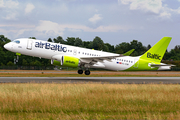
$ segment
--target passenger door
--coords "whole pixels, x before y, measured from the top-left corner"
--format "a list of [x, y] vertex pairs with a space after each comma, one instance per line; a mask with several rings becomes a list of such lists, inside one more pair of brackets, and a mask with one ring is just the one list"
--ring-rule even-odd
[[32, 50], [32, 45], [33, 41], [32, 40], [28, 40], [27, 43], [27, 48], [28, 50]]

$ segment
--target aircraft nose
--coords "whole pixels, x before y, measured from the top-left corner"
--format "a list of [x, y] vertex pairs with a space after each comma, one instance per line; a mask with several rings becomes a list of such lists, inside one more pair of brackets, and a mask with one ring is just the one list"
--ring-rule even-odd
[[4, 45], [4, 48], [8, 50], [11, 50], [11, 47], [12, 45], [8, 43]]

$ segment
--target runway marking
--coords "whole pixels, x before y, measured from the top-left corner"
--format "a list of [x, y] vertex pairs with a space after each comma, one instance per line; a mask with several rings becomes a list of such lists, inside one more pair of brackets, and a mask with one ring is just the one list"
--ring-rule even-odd
[[31, 83], [29, 82], [38, 83], [90, 83], [88, 82], [95, 83], [117, 83], [121, 84], [125, 83], [132, 84], [146, 84], [150, 83], [157, 84], [163, 84], [161, 83], [168, 84], [180, 84], [180, 77], [0, 77], [0, 83]]

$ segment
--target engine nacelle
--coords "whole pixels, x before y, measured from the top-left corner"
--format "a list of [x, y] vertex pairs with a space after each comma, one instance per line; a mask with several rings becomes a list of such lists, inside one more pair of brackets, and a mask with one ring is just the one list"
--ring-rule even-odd
[[62, 57], [57, 60], [52, 60], [53, 62], [52, 61], [53, 65], [61, 66], [70, 67], [78, 67], [80, 63], [80, 60], [78, 58], [70, 56], [60, 56]]
[[62, 59], [62, 55], [54, 55], [51, 60], [51, 64], [54, 64], [54, 61], [59, 61], [60, 63]]

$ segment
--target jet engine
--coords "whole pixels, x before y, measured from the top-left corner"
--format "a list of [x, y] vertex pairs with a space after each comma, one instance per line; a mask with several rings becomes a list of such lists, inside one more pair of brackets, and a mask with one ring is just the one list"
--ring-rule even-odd
[[55, 55], [57, 56], [53, 56], [51, 62], [51, 64], [59, 66], [72, 67], [78, 67], [80, 65], [80, 61], [79, 58], [78, 58], [71, 56], [65, 56]]

